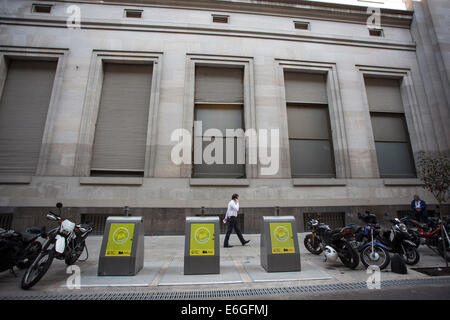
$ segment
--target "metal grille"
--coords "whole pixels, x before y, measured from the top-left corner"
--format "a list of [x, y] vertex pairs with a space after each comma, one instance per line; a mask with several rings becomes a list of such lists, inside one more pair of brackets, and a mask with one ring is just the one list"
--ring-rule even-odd
[[12, 224], [12, 220], [13, 216], [12, 214], [0, 214], [0, 228], [7, 230], [11, 229]]
[[[357, 282], [355, 283], [339, 283], [320, 285], [314, 285], [290, 287], [266, 288], [238, 289], [201, 291], [177, 291], [155, 292], [108, 293], [78, 294], [52, 295], [38, 295], [5, 297], [0, 297], [0, 300], [156, 300], [213, 299], [222, 298], [229, 299], [244, 298], [254, 296], [268, 296], [316, 293], [355, 290], [367, 290], [367, 282]], [[438, 278], [412, 279], [398, 280], [389, 280], [381, 282], [381, 288], [404, 287], [426, 285], [441, 285], [450, 284], [450, 277], [440, 277]]]
[[345, 225], [345, 213], [343, 212], [324, 212], [320, 213], [315, 212], [317, 213], [303, 213], [305, 231], [309, 231], [311, 230], [308, 226], [307, 222], [312, 218], [319, 219], [321, 223], [323, 223], [329, 225], [331, 229], [336, 228], [344, 227]]
[[81, 214], [81, 223], [89, 223], [93, 224], [93, 228], [92, 235], [103, 235], [105, 227], [106, 221], [108, 215], [104, 214]]

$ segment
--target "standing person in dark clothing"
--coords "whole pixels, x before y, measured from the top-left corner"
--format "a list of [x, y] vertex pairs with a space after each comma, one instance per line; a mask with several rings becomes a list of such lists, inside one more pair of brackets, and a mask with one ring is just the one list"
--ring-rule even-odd
[[411, 207], [415, 216], [415, 219], [421, 222], [427, 222], [427, 214], [426, 209], [427, 205], [425, 201], [421, 200], [418, 195], [414, 195], [414, 199], [411, 203]]
[[250, 240], [245, 240], [243, 237], [238, 225], [237, 217], [239, 209], [239, 197], [237, 194], [233, 194], [232, 199], [229, 203], [227, 209], [226, 215], [224, 221], [228, 221], [228, 227], [224, 242], [224, 247], [227, 248], [233, 247], [229, 244], [229, 238], [232, 231], [234, 227], [234, 229], [238, 237], [242, 244], [243, 245], [244, 245], [250, 242]]

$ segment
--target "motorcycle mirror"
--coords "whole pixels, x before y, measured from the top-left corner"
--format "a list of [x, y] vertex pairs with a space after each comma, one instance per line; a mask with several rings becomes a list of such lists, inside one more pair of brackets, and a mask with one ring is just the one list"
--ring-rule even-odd
[[63, 205], [61, 202], [58, 202], [56, 205], [57, 208], [60, 209], [64, 206]]
[[58, 218], [53, 213], [49, 212], [46, 216], [47, 219], [54, 221], [58, 221]]

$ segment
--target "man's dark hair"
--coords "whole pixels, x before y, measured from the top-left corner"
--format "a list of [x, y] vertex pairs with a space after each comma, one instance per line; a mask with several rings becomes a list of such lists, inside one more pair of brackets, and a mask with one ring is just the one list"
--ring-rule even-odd
[[239, 195], [237, 194], [233, 194], [232, 196], [232, 200], [233, 200], [239, 197]]

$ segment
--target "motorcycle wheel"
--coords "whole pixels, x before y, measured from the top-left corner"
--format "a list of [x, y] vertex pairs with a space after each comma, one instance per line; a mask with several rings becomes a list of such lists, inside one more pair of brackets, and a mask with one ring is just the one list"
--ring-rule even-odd
[[85, 246], [85, 242], [83, 240], [83, 242], [79, 244], [79, 248], [76, 250], [74, 250], [69, 254], [65, 257], [65, 264], [69, 266], [75, 263], [79, 258], [84, 250]]
[[402, 256], [402, 258], [407, 265], [414, 265], [418, 263], [420, 259], [420, 255], [417, 249], [418, 248], [410, 247], [405, 247], [405, 251], [406, 251]]
[[366, 268], [370, 266], [371, 265], [377, 266], [382, 270], [386, 268], [389, 265], [390, 261], [390, 256], [388, 252], [388, 251], [381, 247], [377, 246], [374, 247], [375, 254], [376, 252], [376, 257], [372, 257], [372, 250], [371, 246], [368, 246], [361, 252], [360, 257], [362, 262]]
[[339, 255], [339, 257], [343, 264], [347, 267], [351, 269], [355, 269], [359, 264], [360, 261], [358, 252], [354, 249], [352, 248], [350, 244], [345, 243], [341, 249]]
[[42, 249], [42, 244], [38, 241], [34, 241], [34, 242], [30, 244], [27, 248], [27, 253], [23, 260], [22, 259], [19, 263], [18, 261], [17, 267], [20, 269], [24, 269], [29, 267], [37, 257]]
[[320, 240], [316, 235], [313, 240], [312, 235], [313, 234], [308, 234], [307, 236], [306, 234], [304, 241], [304, 245], [307, 250], [313, 254], [317, 255], [321, 254], [323, 250], [322, 249], [320, 245]]
[[45, 274], [48, 270], [54, 258], [55, 253], [53, 248], [40, 253], [27, 270], [24, 275], [22, 279], [21, 285], [22, 289], [29, 289], [35, 285]]

